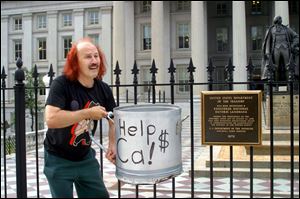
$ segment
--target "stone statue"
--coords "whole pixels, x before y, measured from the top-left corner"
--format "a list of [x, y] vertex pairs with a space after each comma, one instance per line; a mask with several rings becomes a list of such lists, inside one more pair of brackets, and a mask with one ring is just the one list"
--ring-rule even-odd
[[[275, 66], [275, 72], [274, 81], [284, 81], [288, 79], [287, 65], [289, 62], [292, 55], [295, 61], [299, 53], [299, 38], [298, 34], [288, 27], [282, 24], [282, 20], [281, 16], [275, 16], [273, 21], [273, 25], [267, 29], [263, 44], [263, 48], [262, 73], [261, 79], [266, 80], [268, 74], [266, 65], [269, 63], [270, 59], [272, 59], [272, 61]], [[296, 63], [295, 74], [298, 79], [299, 73], [299, 63]]]

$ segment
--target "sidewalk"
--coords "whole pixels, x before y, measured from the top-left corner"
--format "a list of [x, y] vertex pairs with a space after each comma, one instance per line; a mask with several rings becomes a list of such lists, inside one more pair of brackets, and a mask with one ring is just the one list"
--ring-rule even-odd
[[[191, 198], [191, 179], [189, 175], [190, 165], [190, 151], [188, 147], [183, 147], [183, 168], [184, 172], [179, 176], [175, 178], [175, 186], [176, 188], [175, 197], [179, 198]], [[37, 198], [36, 177], [35, 152], [27, 153], [27, 197], [33, 198]], [[115, 176], [115, 167], [104, 158], [104, 181], [112, 198], [118, 198], [118, 182]], [[8, 189], [7, 194], [8, 198], [16, 198], [16, 192], [15, 157], [8, 157], [7, 162], [7, 185]], [[214, 197], [230, 198], [230, 189], [229, 178], [214, 178]], [[249, 179], [234, 179], [233, 193], [235, 198], [250, 198], [250, 192]], [[39, 180], [40, 198], [51, 198], [51, 196], [47, 182], [43, 172], [43, 151], [42, 148], [39, 152]], [[195, 178], [194, 186], [195, 188], [195, 197], [204, 198], [210, 197], [210, 183], [209, 178], [201, 178]], [[290, 181], [286, 179], [274, 179], [274, 197], [286, 198], [290, 198]], [[254, 188], [253, 186], [254, 197], [270, 198], [270, 180], [254, 179]], [[172, 198], [172, 180], [168, 180], [157, 185], [157, 197], [168, 198]], [[122, 184], [121, 189], [121, 198], [135, 198], [135, 186], [128, 184]], [[139, 197], [152, 198], [153, 196], [153, 185], [139, 185]], [[5, 197], [4, 196], [3, 161], [1, 164], [1, 198]], [[195, 156], [208, 152], [202, 147], [199, 146], [195, 148]], [[299, 196], [299, 180], [295, 180], [294, 189], [295, 198]], [[99, 149], [93, 145], [97, 152], [97, 157], [99, 157]], [[107, 139], [105, 139], [103, 143], [107, 144]], [[76, 196], [75, 190], [74, 195]]]

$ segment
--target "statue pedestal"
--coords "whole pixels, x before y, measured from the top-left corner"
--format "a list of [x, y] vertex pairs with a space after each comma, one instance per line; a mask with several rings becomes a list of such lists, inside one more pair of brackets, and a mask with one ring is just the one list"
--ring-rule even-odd
[[[291, 108], [290, 101], [290, 95], [285, 92], [284, 93], [278, 92], [279, 93], [274, 93], [273, 98], [273, 128], [276, 129], [290, 129], [290, 106]], [[294, 129], [299, 129], [299, 95], [294, 95], [294, 103], [293, 107], [294, 115]], [[266, 125], [266, 129], [270, 129], [270, 97], [268, 94], [266, 97], [266, 106], [265, 111], [266, 119], [265, 123]]]

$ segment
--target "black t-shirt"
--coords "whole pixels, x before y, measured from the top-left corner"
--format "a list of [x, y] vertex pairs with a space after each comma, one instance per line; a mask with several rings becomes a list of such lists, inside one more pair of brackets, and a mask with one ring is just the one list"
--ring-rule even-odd
[[[90, 107], [98, 104], [105, 107], [106, 111], [112, 111], [116, 104], [111, 90], [107, 84], [100, 80], [94, 80], [94, 84], [92, 88], [87, 88], [81, 85], [79, 81], [70, 81], [63, 75], [54, 79], [52, 83], [46, 105], [51, 105], [59, 108], [65, 110], [75, 111]], [[80, 122], [65, 128], [48, 129], [44, 143], [45, 148], [49, 153], [74, 161], [80, 161], [89, 151], [91, 144], [91, 140], [88, 132], [85, 127], [87, 127], [89, 122], [92, 122], [93, 126], [93, 134], [97, 125], [97, 121], [84, 120]]]

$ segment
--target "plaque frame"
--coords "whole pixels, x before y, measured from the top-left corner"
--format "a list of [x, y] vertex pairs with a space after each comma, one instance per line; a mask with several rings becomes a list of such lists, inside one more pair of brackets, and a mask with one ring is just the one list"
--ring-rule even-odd
[[[201, 139], [202, 145], [261, 145], [262, 143], [262, 90], [240, 90], [238, 91], [202, 91], [201, 94]], [[223, 127], [222, 125], [217, 127], [220, 129], [225, 129], [224, 133], [219, 131], [224, 137], [219, 140], [213, 136], [208, 136], [209, 133], [216, 133], [213, 132], [216, 128], [208, 125], [208, 115], [212, 115], [214, 116], [212, 112], [207, 113], [209, 107], [206, 107], [206, 102], [213, 99], [209, 97], [213, 97], [217, 100], [220, 97], [222, 101], [224, 97], [230, 99], [230, 97], [240, 98], [243, 96], [253, 96], [251, 101], [250, 99], [250, 103], [254, 103], [254, 106], [248, 107], [247, 106], [247, 110], [252, 111], [253, 107], [257, 107], [253, 116], [255, 121], [251, 128], [253, 127], [253, 131], [248, 131], [246, 130], [242, 132], [244, 134], [233, 132], [238, 127], [232, 126], [231, 131], [227, 132], [229, 127]], [[226, 133], [229, 134], [230, 133], [230, 139], [224, 139]], [[227, 115], [222, 114], [215, 117], [230, 117]], [[225, 105], [218, 100], [219, 105]], [[214, 103], [209, 103], [209, 106], [213, 106]], [[255, 138], [253, 140], [253, 134], [255, 134]], [[210, 126], [213, 130], [209, 130]], [[251, 137], [247, 134], [251, 133]], [[214, 137], [214, 139], [209, 138]], [[249, 117], [246, 113], [245, 115], [248, 116]], [[218, 133], [215, 134], [218, 135]]]

